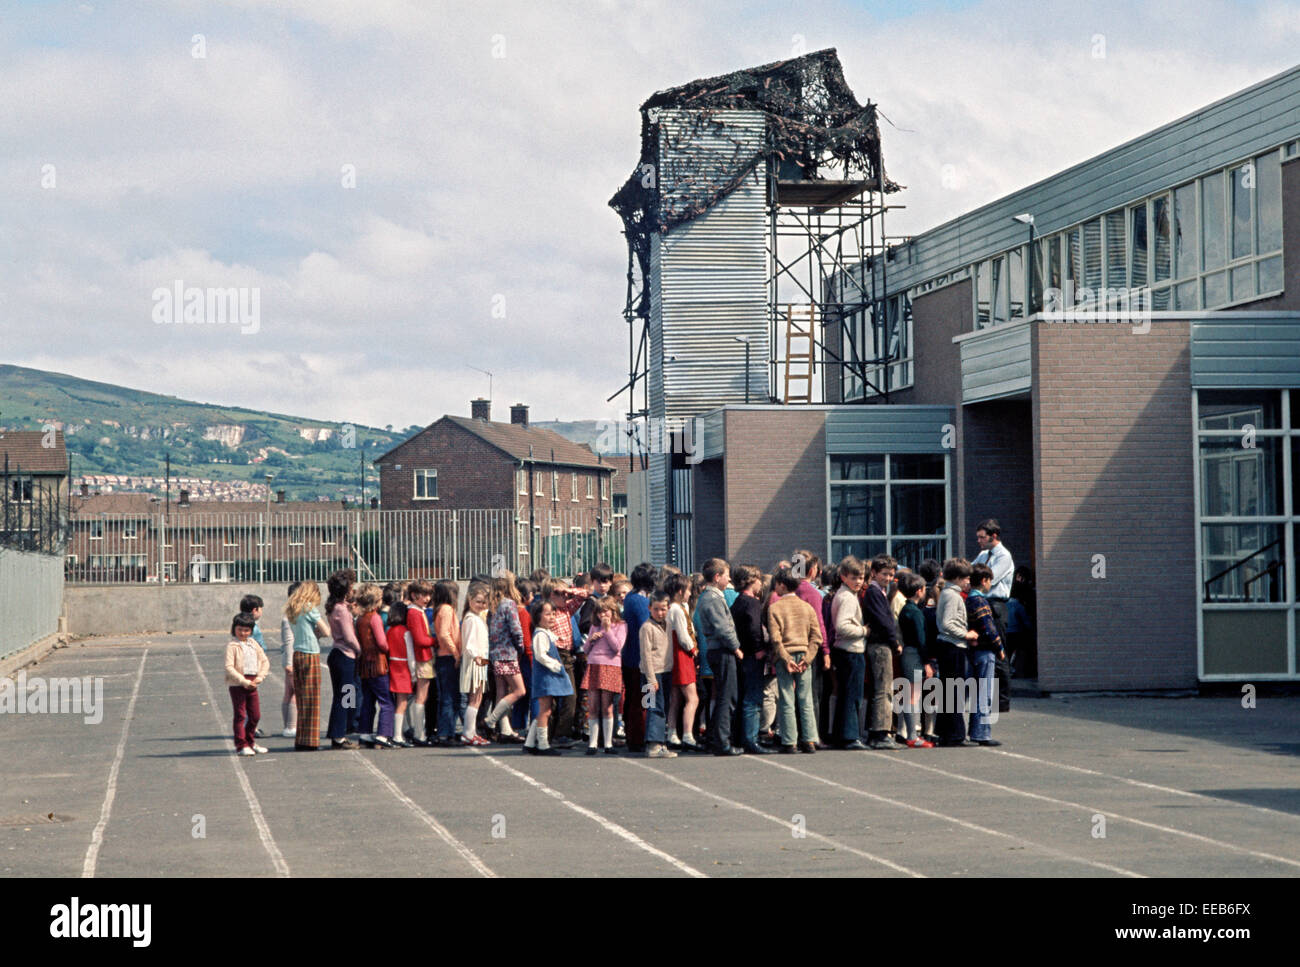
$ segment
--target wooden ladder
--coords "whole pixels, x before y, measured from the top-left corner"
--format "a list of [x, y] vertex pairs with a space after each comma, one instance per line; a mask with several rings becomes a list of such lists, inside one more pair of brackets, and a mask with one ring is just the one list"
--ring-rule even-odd
[[785, 403], [812, 403], [815, 362], [815, 340], [816, 307], [812, 305], [791, 305], [786, 306], [785, 360], [784, 389], [783, 397]]

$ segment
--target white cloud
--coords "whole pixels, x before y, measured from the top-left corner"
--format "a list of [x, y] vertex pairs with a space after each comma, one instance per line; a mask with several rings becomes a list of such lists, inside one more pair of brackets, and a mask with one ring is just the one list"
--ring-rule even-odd
[[[462, 411], [487, 385], [472, 366], [493, 371], [498, 413], [515, 400], [532, 403], [535, 418], [607, 416], [605, 398], [626, 379], [626, 327], [621, 317], [626, 256], [619, 220], [605, 205], [638, 158], [640, 103], [658, 88], [790, 56], [795, 33], [808, 47], [838, 46], [850, 84], [898, 126], [884, 125], [885, 166], [904, 185], [890, 231], [917, 233], [1288, 67], [1299, 31], [1292, 3], [1203, 3], [1193, 19], [1181, 4], [1024, 5], [1007, 1], [876, 17], [874, 6], [818, 0], [800, 6], [639, 2], [574, 5], [235, 0], [219, 5], [189, 1], [144, 7], [120, 29], [85, 15], [62, 48], [25, 38], [21, 25], [0, 42], [0, 135], [7, 148], [0, 166], [0, 246], [16, 256], [0, 262], [6, 360], [173, 394], [331, 419], [403, 426]], [[163, 332], [149, 319], [151, 289], [179, 277], [191, 285], [259, 287], [264, 324], [256, 335], [181, 327]], [[40, 188], [43, 164], [57, 166], [57, 188]], [[206, 35], [206, 58], [190, 56], [192, 34]], [[340, 184], [344, 164], [355, 165], [356, 188]], [[505, 297], [506, 319], [491, 317], [495, 296]], [[494, 36], [503, 36], [505, 58], [493, 57]], [[1105, 58], [1093, 57], [1098, 33], [1105, 39]]]

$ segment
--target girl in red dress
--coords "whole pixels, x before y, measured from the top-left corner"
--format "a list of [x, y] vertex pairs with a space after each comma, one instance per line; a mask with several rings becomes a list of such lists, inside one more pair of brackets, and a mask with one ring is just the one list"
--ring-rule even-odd
[[[699, 749], [693, 730], [698, 700], [696, 681], [696, 661], [698, 649], [687, 607], [690, 585], [689, 577], [680, 573], [668, 575], [662, 588], [669, 596], [670, 604], [667, 622], [670, 644], [673, 649], [672, 687], [668, 708], [668, 744], [670, 748], [680, 747], [692, 752]], [[677, 730], [680, 713], [684, 726], [680, 739]]]

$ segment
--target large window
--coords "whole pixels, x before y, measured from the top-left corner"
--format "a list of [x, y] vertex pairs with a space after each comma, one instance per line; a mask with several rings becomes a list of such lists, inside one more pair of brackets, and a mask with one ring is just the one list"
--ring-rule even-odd
[[849, 554], [865, 561], [882, 552], [897, 557], [900, 565], [915, 569], [926, 557], [943, 561], [948, 555], [949, 522], [948, 517], [947, 456], [943, 454], [867, 455], [836, 455], [829, 457], [829, 530], [831, 537], [831, 560], [838, 561]]
[[1276, 294], [1283, 290], [1281, 167], [1283, 154], [1294, 151], [1293, 143], [1266, 152], [1037, 240], [1034, 280], [1025, 277], [1022, 245], [972, 265], [974, 329], [978, 330], [1023, 316], [1028, 285], [1045, 284], [1061, 293], [1066, 306], [1096, 304], [1097, 290], [1147, 289], [1150, 309], [1213, 309]]
[[1198, 437], [1197, 515], [1202, 675], [1208, 678], [1250, 675], [1296, 677], [1296, 541], [1300, 534], [1300, 443], [1295, 418], [1300, 402], [1300, 390], [1199, 390], [1196, 401], [1196, 425]]

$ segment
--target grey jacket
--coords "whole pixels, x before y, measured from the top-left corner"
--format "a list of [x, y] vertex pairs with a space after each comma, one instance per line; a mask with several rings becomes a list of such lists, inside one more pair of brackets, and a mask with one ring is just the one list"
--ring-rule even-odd
[[731, 612], [727, 606], [724, 594], [713, 585], [705, 588], [697, 602], [696, 611], [703, 634], [703, 639], [701, 643], [705, 650], [721, 649], [731, 652], [739, 651], [741, 647]]

